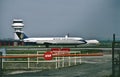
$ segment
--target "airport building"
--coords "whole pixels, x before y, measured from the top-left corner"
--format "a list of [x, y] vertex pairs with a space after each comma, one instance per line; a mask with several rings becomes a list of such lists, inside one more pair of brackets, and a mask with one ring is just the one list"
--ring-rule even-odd
[[14, 19], [12, 25], [12, 26], [14, 30], [14, 41], [13, 45], [15, 46], [19, 45], [23, 45], [25, 44], [21, 41], [23, 40], [20, 40], [16, 33], [17, 32], [24, 32], [22, 30], [24, 26], [23, 21], [22, 19]]
[[24, 42], [18, 38], [18, 35], [17, 37], [16, 32], [24, 32], [22, 30], [24, 26], [23, 21], [22, 19], [14, 19], [12, 25], [13, 30], [14, 28], [14, 39], [10, 40], [0, 40], [0, 46], [13, 46], [24, 45]]
[[[19, 46], [20, 46], [25, 44], [21, 41], [13, 40], [0, 40], [0, 46]], [[15, 44], [16, 42], [16, 45]]]
[[22, 19], [14, 19], [13, 22], [12, 26], [15, 31], [14, 32], [14, 40], [19, 40], [18, 35], [17, 37], [16, 32], [24, 32], [22, 30], [24, 26], [23, 21]]

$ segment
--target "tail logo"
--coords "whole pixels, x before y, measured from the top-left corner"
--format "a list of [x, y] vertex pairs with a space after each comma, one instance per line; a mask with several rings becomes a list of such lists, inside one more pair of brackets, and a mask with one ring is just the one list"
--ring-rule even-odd
[[23, 33], [20, 35], [20, 39], [23, 39], [24, 36]]
[[19, 39], [23, 39], [28, 38], [24, 33], [20, 32], [16, 32], [16, 33], [19, 38]]

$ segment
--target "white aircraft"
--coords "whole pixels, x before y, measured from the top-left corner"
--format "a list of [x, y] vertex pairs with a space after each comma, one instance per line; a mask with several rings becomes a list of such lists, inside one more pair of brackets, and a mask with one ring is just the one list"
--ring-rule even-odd
[[94, 39], [95, 40], [86, 40], [87, 44], [93, 44], [96, 45], [101, 43], [99, 41]]
[[46, 46], [46, 47], [50, 44], [66, 44], [70, 45], [68, 44], [75, 45], [86, 44], [87, 43], [86, 40], [82, 39], [84, 38], [76, 37], [68, 37], [68, 35], [67, 35], [64, 37], [40, 37], [36, 38], [38, 37], [34, 38], [29, 38], [22, 32], [16, 32], [16, 33], [19, 38], [20, 39], [24, 41], [26, 43], [32, 43], [41, 44], [45, 44]]

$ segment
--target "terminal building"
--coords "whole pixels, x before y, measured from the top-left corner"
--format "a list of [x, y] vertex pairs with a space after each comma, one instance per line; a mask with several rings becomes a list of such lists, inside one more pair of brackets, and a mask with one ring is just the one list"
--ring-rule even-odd
[[[20, 46], [24, 45], [25, 44], [21, 41], [13, 40], [0, 40], [0, 46]], [[17, 44], [15, 45], [15, 41]]]

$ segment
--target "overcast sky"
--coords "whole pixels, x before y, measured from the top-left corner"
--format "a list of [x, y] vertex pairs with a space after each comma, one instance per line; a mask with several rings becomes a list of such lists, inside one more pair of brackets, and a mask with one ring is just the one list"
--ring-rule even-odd
[[112, 39], [112, 34], [115, 33], [118, 35], [120, 35], [120, 0], [0, 0], [0, 39], [11, 38], [13, 38], [13, 34], [14, 30], [11, 26], [13, 19], [18, 18], [23, 19], [24, 21], [25, 26], [23, 30], [29, 37], [50, 36], [63, 36], [67, 34], [68, 32], [70, 35], [71, 36], [75, 36], [82, 37], [86, 39], [105, 39], [107, 40]]

